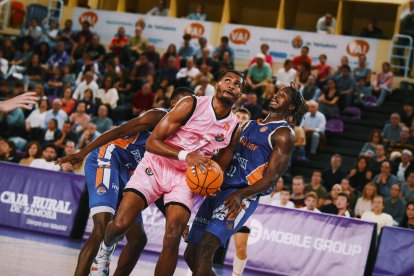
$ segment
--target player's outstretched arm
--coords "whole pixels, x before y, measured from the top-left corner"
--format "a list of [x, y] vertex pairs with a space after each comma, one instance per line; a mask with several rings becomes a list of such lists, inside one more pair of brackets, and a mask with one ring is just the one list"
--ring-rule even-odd
[[231, 161], [232, 160], [234, 151], [239, 142], [242, 128], [238, 126], [233, 131], [231, 143], [225, 148], [221, 149], [212, 159], [218, 163], [224, 172], [226, 170]]
[[86, 156], [94, 149], [98, 147], [102, 146], [116, 139], [131, 135], [134, 135], [140, 132], [152, 129], [156, 126], [165, 115], [167, 113], [163, 110], [159, 109], [153, 109], [148, 111], [141, 116], [133, 119], [119, 126], [104, 133], [90, 143], [78, 152], [59, 159], [55, 162], [58, 164], [69, 162], [73, 164], [81, 163]]
[[294, 136], [289, 128], [278, 128], [272, 136], [272, 142], [273, 148], [268, 165], [265, 176], [254, 184], [239, 190], [227, 198], [225, 202], [225, 205], [228, 210], [228, 215], [229, 217], [237, 215], [240, 207], [241, 201], [244, 198], [258, 194], [265, 191], [282, 176], [287, 168], [294, 141]]
[[[185, 122], [192, 112], [195, 101], [193, 97], [186, 97], [179, 101], [176, 105], [160, 122], [155, 128], [147, 141], [146, 146], [147, 151], [157, 155], [173, 159], [179, 159], [179, 154], [183, 149], [169, 145], [163, 141], [174, 134]], [[205, 170], [207, 168], [209, 159], [196, 152], [192, 152], [188, 153], [185, 153], [185, 160], [189, 166], [199, 166], [200, 170]]]
[[0, 112], [9, 112], [15, 109], [20, 108], [31, 109], [34, 104], [36, 104], [39, 99], [36, 92], [28, 92], [12, 98], [4, 101], [0, 101]]

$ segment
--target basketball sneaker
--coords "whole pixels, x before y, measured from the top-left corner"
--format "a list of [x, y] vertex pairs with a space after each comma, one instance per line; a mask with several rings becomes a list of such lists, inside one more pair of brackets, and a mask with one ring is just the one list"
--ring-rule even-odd
[[103, 248], [103, 241], [102, 241], [97, 255], [94, 260], [91, 267], [90, 274], [92, 276], [108, 276], [109, 274], [110, 259], [112, 254], [115, 250], [117, 244], [113, 245], [111, 250], [107, 250]]

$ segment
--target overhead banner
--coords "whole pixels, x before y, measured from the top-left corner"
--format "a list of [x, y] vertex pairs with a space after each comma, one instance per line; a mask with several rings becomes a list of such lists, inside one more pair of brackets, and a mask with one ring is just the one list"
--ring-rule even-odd
[[[248, 241], [247, 251], [248, 259], [246, 267], [250, 269], [275, 275], [317, 276], [322, 275], [364, 275], [371, 243], [375, 227], [375, 224], [359, 220], [298, 210], [263, 205], [259, 205], [252, 217], [251, 232]], [[231, 266], [235, 252], [233, 240], [227, 252], [225, 263]]]
[[414, 231], [411, 229], [406, 229], [394, 227], [383, 227], [379, 243], [374, 271], [372, 275], [378, 276], [389, 275], [414, 275], [414, 263], [412, 259], [414, 255]]
[[13, 227], [64, 236], [70, 236], [82, 191], [85, 186], [85, 180], [83, 176], [40, 169], [8, 163], [0, 162], [0, 204], [0, 224]]
[[150, 16], [142, 14], [130, 13], [79, 8], [75, 8], [73, 14], [74, 30], [80, 30], [82, 22], [87, 21], [92, 25], [91, 30], [99, 35], [102, 43], [109, 44], [116, 34], [119, 27], [124, 26], [126, 33], [129, 37], [134, 37], [137, 21], [143, 28], [142, 36], [150, 42], [154, 44], [156, 48], [167, 49], [168, 45], [172, 43], [176, 45], [178, 49], [183, 42], [182, 36], [186, 33], [192, 35], [192, 43], [198, 46], [197, 40], [200, 36], [204, 36], [209, 39], [211, 34], [212, 26], [212, 22], [206, 22], [166, 17]]
[[366, 54], [368, 66], [373, 66], [375, 62], [377, 47], [377, 40], [357, 37], [332, 35], [296, 31], [284, 30], [272, 28], [256, 27], [244, 25], [226, 24], [224, 27], [224, 35], [229, 36], [230, 46], [234, 48], [236, 59], [251, 60], [256, 54], [260, 53], [260, 45], [264, 43], [268, 44], [270, 48], [270, 54], [274, 57], [274, 61], [278, 63], [283, 63], [285, 59], [290, 59], [299, 54], [301, 47], [307, 46], [311, 49], [309, 53], [314, 63], [319, 63], [318, 58], [320, 54], [326, 54], [328, 58], [327, 63], [336, 68], [340, 63], [341, 56], [347, 56], [351, 67], [357, 66], [359, 54]]

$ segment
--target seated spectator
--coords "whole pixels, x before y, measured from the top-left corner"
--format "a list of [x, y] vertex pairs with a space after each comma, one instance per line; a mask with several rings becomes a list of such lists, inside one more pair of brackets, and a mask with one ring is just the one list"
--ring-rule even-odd
[[334, 34], [336, 25], [336, 21], [334, 17], [330, 13], [326, 13], [325, 15], [318, 19], [317, 23], [316, 28], [317, 33], [326, 34]]
[[288, 188], [283, 187], [280, 192], [280, 198], [278, 201], [272, 202], [274, 204], [270, 204], [273, 206], [289, 208], [294, 208], [294, 205], [292, 201], [290, 201], [290, 193]]
[[[87, 51], [86, 51], [89, 56], [94, 63], [98, 63], [99, 64], [103, 62], [105, 58], [106, 53], [106, 49], [105, 48], [100, 42], [100, 38], [97, 34], [93, 35], [90, 41], [90, 43], [88, 43]], [[87, 40], [88, 42], [88, 37]]]
[[348, 178], [351, 185], [357, 192], [361, 192], [362, 190], [368, 182], [370, 182], [373, 176], [372, 171], [370, 171], [367, 158], [363, 156], [361, 156], [357, 159], [356, 164], [356, 165], [350, 172]]
[[98, 105], [103, 104], [107, 105], [111, 108], [113, 109], [117, 107], [117, 103], [119, 99], [118, 93], [116, 89], [113, 85], [113, 82], [111, 77], [105, 77], [103, 81], [103, 86], [102, 88], [98, 90], [96, 97], [96, 102]]
[[230, 70], [234, 70], [235, 66], [234, 68], [234, 63], [231, 58], [231, 55], [229, 51], [224, 51], [222, 58], [222, 62], [221, 60], [220, 64], [225, 64], [229, 71]]
[[48, 123], [47, 128], [44, 130], [41, 141], [42, 146], [49, 145], [47, 144], [52, 144], [58, 140], [61, 136], [62, 135], [61, 131], [57, 128], [57, 120], [53, 118], [48, 121]]
[[83, 102], [85, 103], [86, 107], [85, 113], [89, 115], [91, 115], [95, 113], [95, 99], [94, 99], [92, 90], [88, 88], [84, 92]]
[[42, 132], [43, 123], [44, 123], [46, 115], [49, 105], [49, 103], [46, 97], [43, 97], [39, 102], [39, 107], [34, 109], [33, 110], [27, 118], [26, 121], [26, 130], [28, 133], [31, 140], [40, 140], [40, 135]]
[[39, 143], [40, 142], [34, 141], [30, 142], [29, 142], [26, 147], [26, 152], [22, 159], [20, 160], [19, 164], [29, 166], [34, 159], [40, 158], [41, 154], [41, 147]]
[[119, 94], [120, 99], [118, 104], [122, 104], [128, 101], [129, 102], [132, 97], [132, 85], [128, 75], [128, 71], [126, 69], [122, 69], [119, 73], [119, 79], [115, 84], [114, 86], [117, 90]]
[[75, 81], [75, 85], [79, 85], [83, 80], [84, 82], [87, 73], [90, 72], [93, 74], [93, 80], [97, 81], [101, 74], [100, 73], [99, 66], [98, 62], [94, 61], [89, 53], [85, 53], [83, 56], [82, 62], [78, 65], [79, 64], [74, 64], [75, 70], [78, 74]]
[[97, 94], [99, 87], [95, 80], [94, 79], [94, 74], [91, 72], [87, 72], [84, 76], [84, 80], [79, 84], [75, 91], [73, 95], [73, 98], [78, 101], [84, 99], [84, 94], [87, 89], [91, 89], [93, 98], [95, 98]]
[[348, 178], [343, 178], [345, 179], [342, 179], [340, 184], [342, 188], [342, 192], [346, 194], [348, 197], [350, 204], [350, 206], [354, 207], [356, 203], [356, 200], [354, 190], [352, 186], [351, 186]]
[[[235, 110], [234, 114], [235, 114], [239, 122], [240, 126], [242, 126], [246, 123], [251, 120], [251, 114], [247, 109], [242, 107]], [[278, 178], [281, 179], [282, 179], [283, 182], [283, 178]]]
[[355, 90], [356, 84], [355, 78], [351, 75], [351, 71], [350, 66], [346, 65], [342, 67], [341, 74], [336, 77], [335, 80], [337, 84], [337, 89], [339, 93], [340, 97], [340, 103], [341, 109], [345, 109], [347, 107], [351, 106], [353, 102], [353, 95]]
[[131, 102], [132, 110], [132, 112], [134, 116], [139, 115], [148, 110], [152, 108], [152, 105], [154, 101], [154, 94], [153, 92], [150, 84], [147, 83], [143, 85], [141, 90], [140, 90], [136, 93], [135, 94]]
[[401, 194], [404, 199], [408, 202], [414, 202], [414, 171], [409, 171], [407, 174], [405, 183], [402, 184], [401, 189]]
[[56, 48], [56, 42], [58, 41], [59, 27], [59, 23], [55, 20], [49, 18], [52, 16], [52, 12], [51, 12], [43, 19], [42, 23], [43, 35], [42, 40], [48, 43], [52, 48]]
[[70, 121], [73, 125], [73, 128], [77, 131], [75, 132], [81, 133], [85, 130], [91, 119], [91, 118], [86, 112], [86, 103], [82, 101], [81, 101], [77, 103], [76, 111], [70, 115]]
[[372, 202], [375, 196], [377, 196], [377, 187], [374, 183], [370, 182], [365, 185], [365, 186], [362, 192], [362, 193], [361, 197], [359, 197], [356, 203], [355, 210], [355, 216], [357, 217], [361, 217], [363, 213], [367, 212], [372, 210]]
[[71, 60], [69, 55], [65, 50], [65, 46], [63, 42], [58, 42], [56, 49], [56, 51], [48, 60], [45, 69], [49, 69], [54, 67], [58, 67], [63, 68], [64, 65], [67, 65], [71, 63]]
[[377, 26], [377, 20], [375, 19], [371, 20], [369, 20], [368, 25], [362, 29], [362, 30], [359, 36], [367, 38], [373, 38], [382, 39], [386, 37], [383, 35], [383, 31], [379, 28]]
[[203, 36], [202, 36], [198, 38], [199, 47], [196, 51], [195, 55], [195, 59], [198, 59], [203, 57], [203, 51], [207, 49], [210, 54], [213, 50], [212, 46], [208, 44], [207, 39]]
[[89, 123], [87, 126], [86, 130], [85, 130], [80, 138], [79, 144], [78, 145], [79, 149], [81, 149], [86, 146], [95, 139], [101, 135], [96, 129], [96, 125]]
[[393, 170], [394, 176], [395, 174], [400, 182], [404, 182], [407, 177], [409, 173], [409, 172], [414, 171], [414, 162], [412, 162], [412, 155], [413, 155], [411, 151], [407, 149], [406, 149], [402, 151], [401, 156], [401, 160], [396, 162], [395, 163]]
[[64, 23], [64, 27], [58, 32], [58, 40], [62, 41], [65, 45], [65, 49], [68, 50], [71, 48], [72, 48], [72, 44], [76, 41], [73, 40], [73, 38], [75, 34], [73, 30], [73, 21], [70, 19], [66, 19]]
[[203, 76], [200, 79], [200, 84], [195, 87], [194, 91], [197, 97], [198, 96], [214, 96], [215, 92], [215, 90], [214, 86], [209, 83], [208, 78], [209, 77]]
[[203, 4], [197, 4], [194, 12], [190, 13], [187, 17], [187, 19], [191, 20], [206, 21], [206, 12], [205, 14]]
[[402, 222], [404, 215], [406, 204], [406, 203], [400, 196], [400, 192], [401, 192], [399, 184], [393, 184], [391, 188], [390, 195], [391, 195], [389, 199], [385, 200], [385, 204], [384, 212], [392, 216], [392, 217], [396, 223], [393, 224], [398, 225]]
[[81, 67], [83, 62], [83, 58], [87, 52], [87, 42], [86, 37], [82, 36], [80, 36], [78, 42], [75, 42], [70, 55], [71, 56], [71, 60], [74, 65], [77, 69]]
[[353, 71], [353, 75], [355, 79], [364, 79], [366, 84], [370, 85], [371, 78], [371, 74], [372, 70], [367, 66], [366, 58], [367, 59], [365, 54], [360, 54], [358, 57], [358, 65]]
[[309, 211], [317, 213], [321, 213], [321, 211], [317, 208], [318, 200], [318, 195], [314, 192], [308, 192], [305, 197], [305, 206], [298, 209], [302, 210]]
[[63, 75], [62, 80], [64, 88], [65, 87], [69, 87], [72, 89], [74, 89], [76, 85], [76, 77], [74, 73], [72, 73], [72, 67], [69, 65], [65, 65], [63, 68]]
[[403, 220], [399, 226], [403, 228], [414, 229], [414, 202], [408, 202], [406, 208]]
[[68, 118], [67, 114], [62, 110], [62, 104], [60, 100], [58, 99], [54, 99], [52, 103], [52, 109], [48, 110], [46, 113], [44, 121], [43, 120], [42, 128], [46, 128], [49, 121], [53, 118], [57, 120], [58, 125], [58, 129], [62, 129], [64, 123]]
[[309, 112], [306, 113], [302, 121], [301, 126], [305, 131], [307, 141], [310, 141], [310, 154], [311, 156], [316, 154], [318, 148], [321, 135], [325, 135], [324, 134], [326, 123], [326, 119], [323, 113], [318, 111], [319, 106], [317, 102], [311, 100], [308, 104]]
[[9, 68], [8, 75], [13, 75], [14, 77], [13, 73], [21, 73], [24, 69], [27, 65], [28, 66], [30, 61], [33, 54], [29, 41], [25, 40], [24, 40], [22, 44], [22, 50], [16, 53], [16, 54], [13, 59], [9, 61]]
[[154, 65], [155, 69], [157, 69], [159, 68], [160, 60], [160, 56], [158, 52], [156, 50], [154, 44], [150, 43], [147, 43], [145, 50], [143, 53], [144, 54], [147, 56], [149, 61]]
[[261, 204], [273, 206], [277, 206], [275, 204], [280, 201], [281, 193], [281, 192], [284, 187], [284, 181], [282, 177], [280, 177], [277, 182], [275, 187], [272, 192], [272, 193], [265, 196], [261, 196], [259, 200], [260, 205]]
[[405, 126], [410, 127], [412, 126], [412, 122], [414, 122], [414, 102], [404, 102], [403, 105], [403, 111], [400, 113], [401, 121]]
[[52, 70], [52, 74], [49, 76], [49, 80], [45, 83], [44, 87], [45, 91], [45, 94], [49, 96], [60, 97], [62, 96], [63, 84], [62, 77], [63, 79], [62, 69], [58, 67], [54, 67]]
[[160, 70], [158, 74], [158, 83], [162, 84], [162, 82], [167, 82], [167, 85], [174, 85], [176, 82], [176, 77], [179, 69], [177, 69], [177, 65], [176, 64], [178, 59], [172, 56], [170, 56], [168, 60], [168, 62], [167, 67]]
[[286, 59], [284, 63], [283, 67], [278, 70], [277, 75], [276, 88], [279, 89], [282, 87], [290, 85], [290, 83], [294, 83], [296, 80], [297, 71], [293, 68], [293, 64], [292, 60], [288, 59]]
[[299, 66], [300, 66], [305, 63], [308, 63], [311, 67], [312, 63], [312, 58], [308, 55], [309, 53], [309, 47], [307, 46], [303, 46], [301, 49], [301, 53], [293, 58], [292, 63], [293, 61], [293, 65], [296, 70], [299, 70]]
[[338, 105], [340, 97], [340, 94], [337, 89], [335, 80], [330, 78], [327, 82], [327, 89], [323, 91], [323, 93], [319, 96], [318, 100], [319, 104], [319, 109], [326, 117], [331, 118], [336, 116], [339, 115], [339, 107]]
[[390, 156], [391, 156], [396, 153], [402, 153], [403, 150], [409, 150], [411, 153], [414, 152], [414, 144], [410, 140], [411, 136], [410, 134], [410, 130], [408, 127], [402, 126], [401, 129], [400, 135], [400, 139], [396, 142], [391, 143], [388, 149], [388, 152]]
[[372, 85], [373, 93], [377, 95], [379, 95], [378, 98], [376, 105], [378, 107], [382, 106], [386, 96], [392, 93], [393, 72], [392, 74], [391, 70], [391, 67], [389, 63], [385, 61], [382, 65], [382, 72], [378, 74], [377, 73], [376, 80]]
[[111, 55], [121, 57], [126, 54], [126, 52], [125, 47], [128, 46], [129, 42], [129, 38], [128, 38], [125, 33], [125, 29], [122, 25], [121, 27], [119, 27], [117, 32], [115, 36], [111, 41], [109, 47], [110, 51], [111, 50]]
[[215, 60], [211, 57], [210, 56], [211, 51], [209, 49], [205, 48], [202, 51], [202, 56], [196, 60], [196, 66], [199, 67], [203, 64], [205, 64], [209, 67], [209, 71], [214, 74], [213, 75], [217, 73], [217, 64]]
[[303, 63], [297, 67], [298, 73], [297, 73], [295, 82], [299, 87], [299, 88], [305, 85], [311, 75], [311, 66], [309, 63], [305, 62], [306, 63]]
[[202, 64], [199, 68], [199, 74], [195, 76], [195, 77], [191, 84], [192, 87], [195, 87], [200, 84], [200, 79], [203, 77], [207, 78], [208, 83], [212, 83], [214, 80], [214, 76], [209, 72], [209, 68], [207, 64]]
[[359, 156], [363, 156], [367, 158], [373, 158], [375, 155], [376, 149], [378, 145], [382, 145], [383, 141], [382, 140], [382, 135], [380, 130], [379, 129], [375, 129], [373, 130], [372, 130], [369, 137], [369, 141], [365, 143], [359, 154]]
[[144, 82], [146, 82], [148, 75], [154, 75], [155, 73], [155, 67], [149, 60], [146, 54], [144, 54], [144, 53], [140, 55], [139, 60], [135, 62], [135, 66], [132, 70], [130, 77], [131, 80], [133, 85], [133, 89], [136, 90], [141, 88]]
[[216, 61], [221, 62], [223, 59], [223, 55], [225, 51], [228, 51], [230, 53], [232, 62], [234, 63], [235, 56], [234, 55], [234, 51], [229, 45], [229, 38], [226, 36], [222, 36], [220, 40], [220, 44], [218, 47], [217, 46], [213, 52], [213, 59]]
[[327, 59], [327, 57], [325, 54], [321, 54], [319, 57], [319, 59], [320, 63], [318, 65], [314, 66], [312, 66], [312, 69], [317, 69], [318, 73], [317, 74], [317, 83], [318, 87], [323, 88], [326, 84], [327, 81], [331, 74], [332, 69], [331, 66], [326, 63]]
[[[166, 68], [174, 68], [178, 70], [180, 67], [180, 60], [178, 55], [177, 52], [176, 46], [173, 44], [169, 44], [169, 45], [166, 51], [161, 58], [159, 68], [162, 70]], [[170, 66], [169, 64], [171, 59], [175, 61], [174, 66]]]
[[265, 63], [264, 62], [264, 58], [265, 58], [263, 54], [259, 53], [256, 57], [256, 64], [252, 65], [249, 69], [246, 78], [246, 82], [251, 89], [260, 97], [263, 94], [264, 88], [269, 82], [271, 82], [272, 75], [272, 71], [269, 65]]
[[336, 77], [342, 74], [342, 70], [343, 66], [348, 65], [346, 66], [350, 66], [349, 64], [349, 60], [347, 56], [342, 56], [340, 60], [340, 64], [337, 68], [334, 73], [335, 78]]
[[305, 100], [307, 101], [312, 100], [317, 101], [319, 98], [321, 94], [321, 90], [316, 85], [316, 80], [314, 76], [310, 75], [307, 81], [304, 85], [300, 87], [299, 91], [302, 95]]
[[73, 126], [71, 122], [70, 121], [66, 121], [63, 126], [60, 138], [55, 141], [54, 143], [57, 148], [58, 152], [58, 155], [61, 156], [65, 147], [67, 141], [72, 141], [76, 144], [78, 143], [79, 139], [79, 134], [74, 131], [73, 130]]
[[386, 161], [384, 161], [381, 165], [381, 169], [379, 174], [375, 175], [372, 182], [374, 182], [377, 186], [378, 193], [384, 197], [387, 200], [390, 196], [390, 190], [392, 185], [399, 182], [398, 178], [395, 175], [391, 174], [391, 167], [390, 162]]
[[79, 42], [81, 36], [85, 37], [88, 44], [92, 42], [93, 42], [93, 37], [94, 35], [92, 31], [90, 30], [91, 26], [91, 22], [88, 20], [84, 20], [81, 24], [81, 30], [76, 32], [73, 38], [74, 38], [75, 42]]
[[98, 109], [98, 115], [92, 118], [91, 121], [94, 125], [95, 123], [98, 132], [103, 133], [111, 129], [113, 125], [113, 123], [112, 119], [108, 117], [108, 109], [106, 105], [100, 105]]
[[325, 187], [327, 191], [330, 191], [334, 184], [339, 183], [348, 174], [343, 170], [342, 165], [342, 156], [338, 154], [334, 154], [331, 158], [330, 163], [330, 168], [328, 168], [322, 171], [322, 179]]
[[4, 141], [4, 139], [0, 145], [0, 161], [2, 161], [14, 163], [19, 163], [19, 160], [16, 155], [16, 144], [10, 140]]
[[371, 170], [373, 173], [373, 175], [379, 174], [381, 166], [383, 162], [388, 161], [388, 160], [385, 154], [385, 150], [383, 145], [381, 144], [380, 144], [376, 146], [375, 154], [373, 158], [371, 158]]
[[44, 79], [44, 73], [42, 68], [40, 65], [39, 55], [35, 54], [31, 56], [31, 60], [28, 65], [24, 73], [23, 80], [24, 86], [24, 90], [27, 91], [28, 89], [32, 89], [36, 86], [42, 84]]
[[357, 106], [364, 106], [368, 97], [372, 95], [371, 90], [370, 88], [366, 86], [366, 82], [364, 78], [360, 78], [355, 81], [357, 81], [355, 89], [354, 99], [353, 103]]
[[310, 184], [306, 186], [306, 192], [314, 192], [317, 194], [318, 198], [318, 207], [323, 205], [328, 194], [326, 189], [322, 184], [322, 172], [318, 170], [315, 170], [312, 175]]
[[183, 37], [182, 37], [184, 41], [183, 46], [180, 47], [178, 53], [179, 56], [183, 59], [193, 58], [193, 55], [194, 57], [196, 51], [194, 47], [190, 44], [191, 40], [191, 35], [186, 33]]
[[[67, 140], [64, 146], [64, 155], [62, 156], [65, 156], [76, 153], [76, 147], [75, 142], [71, 141], [72, 140]], [[82, 165], [78, 163], [79, 164], [72, 165], [70, 162], [61, 164], [61, 169], [63, 172], [74, 173], [76, 169], [80, 167]]]
[[362, 214], [361, 219], [365, 221], [377, 223], [377, 235], [380, 235], [381, 231], [384, 226], [393, 226], [394, 222], [393, 223], [393, 219], [390, 215], [383, 212], [385, 206], [384, 205], [384, 197], [380, 195], [376, 195], [373, 200], [373, 204], [372, 211], [368, 211]]
[[303, 177], [298, 175], [299, 176], [294, 176], [292, 180], [292, 193], [290, 199], [294, 204], [295, 208], [300, 208], [305, 206], [305, 186], [304, 179]]
[[298, 126], [294, 127], [295, 136], [295, 140], [293, 149], [292, 153], [292, 157], [291, 157], [293, 161], [306, 160], [306, 148], [305, 150], [306, 142], [306, 136], [305, 132], [303, 128]]
[[400, 124], [401, 121], [400, 116], [398, 113], [392, 113], [390, 116], [390, 123], [385, 124], [385, 125], [382, 131], [383, 140], [386, 145], [398, 142], [400, 140], [400, 136], [402, 128]]
[[64, 89], [63, 98], [58, 99], [61, 101], [62, 107], [61, 109], [69, 116], [71, 115], [74, 110], [76, 105], [76, 101], [72, 98], [72, 90], [69, 86]]
[[[265, 56], [264, 60], [272, 69], [273, 61], [272, 57], [269, 53], [269, 45], [265, 43], [264, 43], [260, 45], [261, 51], [261, 53]], [[250, 61], [249, 66], [250, 67], [254, 64], [256, 63], [257, 56]], [[291, 82], [287, 83], [290, 84], [290, 83]]]
[[39, 23], [35, 17], [33, 17], [30, 19], [29, 26], [27, 29], [22, 29], [22, 31], [21, 36], [29, 39], [35, 45], [39, 45], [42, 40], [43, 34], [41, 26], [39, 26]]
[[194, 58], [188, 58], [186, 62], [186, 67], [182, 68], [177, 72], [176, 77], [177, 81], [180, 85], [177, 86], [189, 86], [200, 73], [199, 69], [195, 66], [193, 59]]
[[250, 92], [247, 96], [247, 102], [245, 106], [245, 107], [251, 114], [251, 118], [252, 120], [256, 120], [260, 118], [262, 118], [263, 114], [261, 105], [259, 105], [258, 100], [257, 94]]
[[349, 217], [354, 217], [354, 215], [349, 206], [350, 206], [350, 202], [348, 197], [346, 193], [341, 193], [343, 192], [339, 193], [335, 202], [335, 205], [338, 211], [336, 215], [340, 216]]
[[336, 202], [338, 195], [338, 194], [342, 192], [342, 188], [340, 184], [334, 184], [330, 192], [328, 194], [323, 206], [320, 207], [320, 211], [324, 213], [335, 214], [339, 213], [338, 212], [338, 208], [336, 206]]
[[42, 150], [42, 156], [41, 158], [35, 159], [31, 162], [30, 167], [38, 168], [43, 169], [55, 171], [60, 171], [61, 168], [60, 165], [55, 164], [54, 162], [57, 158], [57, 151], [55, 146], [51, 144], [44, 146]]
[[169, 10], [168, 10], [166, 1], [164, 0], [159, 0], [158, 5], [154, 7], [146, 13], [146, 15], [159, 16], [168, 16], [168, 14]]

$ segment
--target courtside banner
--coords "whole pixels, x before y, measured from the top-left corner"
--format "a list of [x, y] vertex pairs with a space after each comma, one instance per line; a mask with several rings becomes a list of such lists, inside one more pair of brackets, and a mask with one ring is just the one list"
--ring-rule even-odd
[[254, 56], [260, 52], [260, 44], [267, 43], [270, 47], [270, 53], [273, 57], [274, 61], [278, 63], [283, 63], [285, 59], [291, 59], [300, 53], [300, 48], [307, 45], [310, 49], [310, 54], [315, 64], [319, 63], [318, 58], [320, 54], [326, 54], [328, 58], [327, 63], [335, 68], [340, 64], [340, 58], [347, 55], [351, 67], [356, 67], [358, 62], [358, 56], [366, 53], [368, 66], [374, 66], [375, 62], [377, 47], [377, 40], [357, 37], [320, 34], [316, 33], [285, 30], [270, 28], [248, 26], [244, 25], [226, 24], [224, 27], [224, 35], [228, 36], [230, 41], [230, 46], [234, 48], [236, 58], [239, 59], [251, 60]]
[[[270, 206], [259, 205], [252, 217], [251, 230], [248, 242], [247, 251], [248, 259], [246, 268], [275, 275], [319, 276], [324, 275], [363, 275], [365, 270], [375, 224], [355, 219], [351, 219], [330, 215]], [[232, 240], [226, 256], [225, 263], [231, 265], [235, 254], [234, 244]]]
[[83, 176], [66, 173], [56, 172], [8, 163], [0, 162], [0, 224], [23, 229], [36, 231], [64, 236], [70, 236], [82, 191], [85, 186], [85, 180]]
[[78, 8], [74, 8], [73, 13], [74, 30], [80, 30], [82, 22], [87, 21], [91, 23], [91, 31], [95, 32], [100, 36], [102, 44], [109, 44], [116, 34], [119, 27], [124, 26], [126, 33], [129, 37], [134, 37], [136, 24], [139, 20], [141, 26], [144, 26], [142, 34], [142, 37], [154, 44], [156, 48], [167, 50], [168, 45], [172, 43], [176, 45], [178, 49], [183, 42], [182, 36], [186, 33], [191, 34], [193, 44], [198, 45], [197, 39], [201, 36], [205, 36], [209, 40], [212, 28], [212, 23], [167, 17], [149, 16], [143, 14], [129, 13]]
[[406, 229], [394, 227], [383, 227], [381, 235], [373, 275], [377, 276], [390, 275], [414, 275], [414, 264], [413, 260], [414, 252], [414, 231], [410, 229]]

